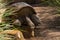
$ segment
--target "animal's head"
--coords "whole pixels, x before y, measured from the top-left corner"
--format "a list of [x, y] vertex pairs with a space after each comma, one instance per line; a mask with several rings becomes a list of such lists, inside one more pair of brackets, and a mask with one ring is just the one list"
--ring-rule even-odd
[[20, 26], [21, 24], [19, 20], [18, 19], [18, 15], [13, 14], [15, 13], [8, 12], [10, 13], [6, 13], [2, 15], [2, 22], [5, 23], [9, 23]]

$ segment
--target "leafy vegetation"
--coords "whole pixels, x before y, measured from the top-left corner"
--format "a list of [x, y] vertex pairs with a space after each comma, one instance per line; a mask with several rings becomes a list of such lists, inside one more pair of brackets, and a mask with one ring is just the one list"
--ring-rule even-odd
[[54, 6], [60, 6], [60, 0], [42, 0], [41, 3], [42, 4]]
[[[4, 23], [0, 23], [0, 36], [0, 40], [13, 40], [14, 38], [14, 37], [5, 33], [1, 33], [2, 32], [6, 30], [12, 30], [14, 28], [8, 24]], [[13, 38], [12, 39], [12, 37], [13, 37]]]
[[12, 35], [1, 33], [0, 36], [0, 40], [15, 40], [16, 39], [14, 35]]
[[56, 9], [55, 8], [56, 11], [55, 12], [60, 15], [60, 0], [41, 0], [41, 5], [45, 5], [55, 7]]

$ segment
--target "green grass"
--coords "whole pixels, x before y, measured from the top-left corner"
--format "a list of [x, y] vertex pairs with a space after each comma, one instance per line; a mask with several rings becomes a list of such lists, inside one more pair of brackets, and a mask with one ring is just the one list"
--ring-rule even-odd
[[44, 0], [40, 2], [42, 3], [40, 4], [45, 5], [56, 6], [60, 6], [60, 0]]

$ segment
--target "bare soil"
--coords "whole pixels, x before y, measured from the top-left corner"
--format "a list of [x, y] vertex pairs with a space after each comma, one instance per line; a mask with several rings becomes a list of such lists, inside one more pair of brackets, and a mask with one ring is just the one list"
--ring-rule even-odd
[[[56, 7], [50, 7], [50, 6], [38, 6], [38, 5], [35, 5], [33, 7], [40, 19], [41, 23], [42, 30], [41, 30], [42, 31], [42, 36], [39, 37], [32, 37], [31, 39], [27, 39], [27, 40], [60, 40], [60, 31], [59, 28], [57, 28], [59, 26], [60, 27], [60, 21], [57, 20], [60, 20], [60, 19], [58, 19], [56, 20], [56, 18], [58, 18], [59, 17], [60, 18], [60, 16], [58, 16], [56, 15]], [[51, 29], [50, 29], [51, 26]], [[57, 21], [58, 21], [58, 22]], [[58, 23], [59, 22], [59, 23]], [[59, 25], [58, 25], [59, 24]], [[38, 34], [37, 34], [38, 35]], [[45, 36], [44, 35], [45, 35]]]

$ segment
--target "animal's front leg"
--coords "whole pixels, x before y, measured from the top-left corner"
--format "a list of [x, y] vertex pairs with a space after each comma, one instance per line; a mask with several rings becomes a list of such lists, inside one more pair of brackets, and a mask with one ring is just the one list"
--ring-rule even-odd
[[30, 38], [32, 35], [32, 31], [30, 25], [29, 25], [27, 20], [26, 17], [27, 16], [21, 16], [17, 19], [19, 19], [21, 23], [21, 28], [25, 31], [22, 31], [25, 38]]
[[41, 36], [40, 29], [41, 31], [41, 25], [40, 27], [41, 24], [39, 18], [35, 15], [37, 14], [31, 14], [28, 16], [34, 24], [35, 25], [34, 32], [34, 36], [39, 37], [37, 36]]

